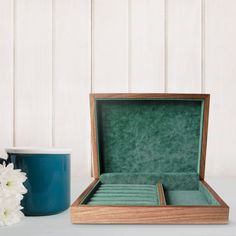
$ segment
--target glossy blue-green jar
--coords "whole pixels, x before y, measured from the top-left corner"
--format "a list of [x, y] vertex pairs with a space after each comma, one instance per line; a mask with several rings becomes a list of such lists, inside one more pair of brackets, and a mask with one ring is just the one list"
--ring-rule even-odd
[[38, 216], [49, 215], [59, 213], [67, 209], [70, 205], [70, 150], [52, 148], [48, 149], [36, 148], [10, 148], [5, 150], [8, 154], [9, 161], [13, 163], [15, 169], [20, 169], [27, 174], [27, 180], [24, 184], [28, 191], [24, 196], [21, 204], [24, 208], [23, 213], [28, 216]]

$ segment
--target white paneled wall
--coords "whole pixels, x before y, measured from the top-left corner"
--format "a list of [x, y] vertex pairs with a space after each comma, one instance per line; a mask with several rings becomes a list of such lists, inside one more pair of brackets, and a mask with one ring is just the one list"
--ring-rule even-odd
[[14, 90], [15, 94], [14, 101], [15, 105], [14, 114], [14, 142], [16, 146], [29, 145], [41, 145], [48, 146], [52, 145], [52, 3], [47, 0], [15, 0], [14, 13], [14, 63]]
[[90, 92], [168, 92], [211, 93], [210, 120], [206, 171], [208, 175], [235, 175], [236, 153], [234, 146], [236, 139], [236, 83], [236, 0], [67, 0], [0, 0], [0, 154], [4, 155], [3, 147], [12, 145], [23, 146], [59, 146], [72, 148], [72, 174], [79, 176], [90, 175], [91, 158], [90, 141], [89, 108], [88, 96]]
[[129, 56], [129, 92], [163, 92], [165, 89], [165, 1], [161, 0], [152, 0], [148, 1], [144, 0], [131, 0], [129, 7]]
[[89, 173], [91, 151], [90, 150], [90, 135], [89, 126], [90, 122], [89, 115], [89, 99], [88, 95], [91, 90], [91, 10], [91, 6], [89, 0], [56, 0], [54, 5], [53, 20], [54, 25], [53, 34], [53, 85], [54, 113], [53, 124], [54, 128], [53, 135], [53, 145], [65, 147], [72, 147], [72, 167], [73, 174], [81, 175], [85, 175]]
[[0, 0], [0, 156], [5, 155], [5, 152], [3, 150], [5, 146], [11, 146], [13, 143], [13, 127], [14, 105], [13, 101], [14, 96], [13, 91], [14, 93], [13, 85], [14, 87], [13, 79], [14, 75], [13, 52], [13, 44], [14, 46], [13, 37], [13, 0]]
[[201, 27], [201, 6], [202, 2], [198, 0], [167, 0], [167, 46], [168, 50], [167, 57], [167, 69], [168, 67], [167, 76], [167, 92], [190, 92], [201, 93], [201, 34], [202, 36]]
[[224, 1], [220, 0], [207, 0], [205, 7], [205, 23], [206, 21], [205, 28], [206, 29], [205, 36], [205, 91], [211, 94], [211, 107], [209, 129], [208, 168], [210, 173], [216, 175], [222, 175], [227, 174], [236, 175], [236, 124], [236, 40], [236, 0], [230, 0]]
[[92, 3], [92, 92], [128, 92], [129, 64], [129, 23], [128, 0], [93, 0]]

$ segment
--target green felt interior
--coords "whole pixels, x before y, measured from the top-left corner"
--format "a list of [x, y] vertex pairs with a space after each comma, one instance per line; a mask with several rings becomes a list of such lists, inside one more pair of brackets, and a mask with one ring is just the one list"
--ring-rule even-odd
[[199, 184], [198, 189], [192, 190], [166, 190], [165, 193], [166, 201], [167, 205], [219, 205], [219, 204], [212, 195], [206, 188], [205, 185], [204, 187], [200, 181]]
[[96, 205], [130, 205], [159, 206], [159, 195], [156, 184], [160, 181], [163, 185], [167, 205], [220, 205], [211, 194], [199, 180], [199, 173], [201, 146], [203, 114], [204, 100], [194, 99], [186, 99], [182, 100], [174, 99], [96, 99], [95, 108], [97, 136], [97, 144], [99, 160], [99, 167], [100, 181], [83, 200], [81, 204]]
[[148, 185], [134, 184], [132, 185], [128, 184], [101, 184], [97, 189], [95, 193], [88, 199], [86, 203], [89, 205], [159, 205], [159, 195], [157, 191], [157, 186], [155, 185]]
[[[191, 180], [193, 178], [196, 185], [194, 174], [199, 174], [199, 168], [201, 143], [203, 108], [203, 100], [177, 100], [149, 99], [96, 99], [96, 116], [99, 163], [100, 174], [118, 174], [116, 175], [104, 175], [102, 179], [103, 183], [114, 183], [116, 178], [124, 178], [118, 183], [135, 183], [130, 179], [140, 176], [136, 183], [143, 183], [145, 178], [150, 180], [149, 185], [161, 175], [173, 180], [165, 180], [170, 183], [174, 180], [173, 175], [169, 176], [165, 174], [174, 174], [179, 177], [180, 173], [189, 175]], [[190, 178], [183, 178], [188, 182]], [[121, 173], [126, 175], [120, 176]]]
[[199, 175], [196, 173], [159, 173], [154, 174], [146, 173], [139, 174], [141, 173], [105, 173], [100, 176], [100, 178], [101, 182], [105, 184], [156, 184], [157, 182], [161, 182], [164, 186], [170, 190], [193, 190], [197, 188], [198, 188]]
[[[157, 189], [157, 185], [143, 184], [105, 184], [99, 183], [88, 195], [81, 204], [96, 205], [122, 205], [155, 206], [159, 206], [159, 194]], [[220, 205], [211, 194], [201, 182], [199, 182], [197, 187], [193, 190], [170, 190], [164, 187], [164, 191], [167, 205], [210, 205]]]

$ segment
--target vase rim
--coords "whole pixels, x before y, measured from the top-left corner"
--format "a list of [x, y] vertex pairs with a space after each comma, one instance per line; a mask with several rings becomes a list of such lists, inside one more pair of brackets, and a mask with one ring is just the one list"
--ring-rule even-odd
[[8, 147], [10, 148], [5, 148], [5, 151], [9, 154], [69, 154], [71, 153], [71, 149], [67, 148], [51, 147]]

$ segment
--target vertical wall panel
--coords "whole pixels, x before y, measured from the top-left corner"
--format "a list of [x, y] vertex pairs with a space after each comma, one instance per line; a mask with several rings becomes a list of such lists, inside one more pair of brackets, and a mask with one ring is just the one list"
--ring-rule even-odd
[[210, 124], [209, 128], [207, 173], [220, 175], [235, 174], [235, 161], [236, 151], [235, 147], [236, 133], [236, 124], [235, 120], [236, 114], [236, 101], [235, 97], [236, 83], [236, 48], [235, 44], [236, 40], [236, 29], [235, 25], [236, 19], [236, 1], [232, 0], [225, 1], [223, 0], [207, 0], [205, 8], [206, 16], [205, 27], [206, 31], [205, 36], [206, 41], [205, 46], [206, 63], [205, 66], [206, 70], [205, 73], [205, 82], [206, 92], [211, 93]]
[[16, 109], [15, 113], [16, 127], [15, 133], [16, 137], [16, 145], [51, 145], [52, 141], [52, 69], [52, 44], [51, 39], [52, 29], [51, 24], [52, 14], [51, 1], [47, 0], [16, 0], [15, 21], [15, 44], [16, 48], [15, 69], [15, 103]]
[[6, 156], [4, 151], [4, 147], [13, 145], [13, 0], [0, 0], [0, 156]]
[[167, 68], [168, 72], [167, 79], [167, 92], [201, 92], [201, 0], [167, 0], [167, 28], [168, 56], [167, 54], [168, 61]]
[[130, 11], [130, 41], [130, 87], [132, 92], [164, 92], [164, 62], [165, 58], [164, 51], [164, 11], [165, 13], [164, 4], [164, 0], [131, 0]]
[[93, 20], [92, 22], [93, 26], [92, 39], [93, 37], [92, 46], [92, 54], [93, 58], [92, 65], [92, 87], [94, 92], [127, 92], [128, 88], [128, 40], [128, 0], [93, 0]]
[[91, 76], [90, 72], [91, 66], [90, 36], [91, 24], [91, 3], [87, 0], [56, 0], [53, 11], [54, 33], [53, 39], [54, 45], [54, 80], [55, 124], [55, 146], [72, 147], [72, 174], [78, 176], [89, 175], [90, 165], [90, 133], [89, 126], [90, 122], [89, 109], [89, 94], [91, 86], [90, 81]]

